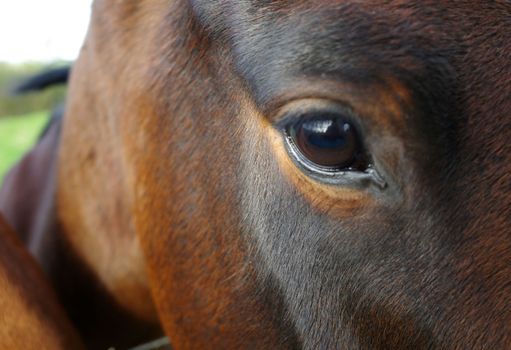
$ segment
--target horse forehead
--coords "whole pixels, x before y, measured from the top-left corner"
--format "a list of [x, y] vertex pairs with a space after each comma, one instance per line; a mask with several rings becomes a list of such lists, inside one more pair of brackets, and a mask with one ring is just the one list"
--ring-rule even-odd
[[[302, 73], [307, 70], [316, 73], [338, 73], [347, 67], [349, 74], [360, 80], [365, 76], [374, 76], [391, 67], [404, 71], [423, 68], [427, 62], [443, 75], [449, 75], [447, 60], [467, 54], [467, 47], [481, 44], [476, 40], [494, 33], [500, 36], [504, 30], [503, 23], [508, 22], [510, 6], [503, 3], [493, 6], [483, 5], [468, 1], [453, 4], [430, 1], [412, 2], [392, 1], [381, 4], [371, 1], [327, 1], [321, 0], [299, 1], [217, 1], [189, 0], [200, 22], [207, 27], [216, 39], [224, 39], [230, 44], [238, 62], [238, 70], [268, 82], [267, 76], [261, 70], [272, 70], [276, 73]], [[486, 47], [486, 53], [494, 52], [497, 48], [490, 45]], [[359, 67], [354, 72], [350, 67]], [[483, 53], [478, 53], [480, 61]]]
[[[401, 18], [409, 23], [417, 22], [419, 17], [424, 21], [445, 26], [446, 22], [441, 20], [452, 14], [458, 25], [480, 19], [490, 15], [494, 17], [500, 11], [502, 16], [506, 16], [506, 8], [510, 5], [503, 1], [492, 5], [485, 4], [475, 1], [460, 1], [456, 3], [443, 3], [431, 0], [417, 1], [410, 1], [394, 0], [383, 3], [377, 0], [360, 1], [356, 0], [230, 0], [223, 1], [215, 0], [188, 0], [195, 12], [203, 21], [213, 23], [221, 30], [223, 25], [230, 24], [236, 26], [242, 25], [241, 21], [246, 20], [252, 23], [273, 17], [287, 17], [299, 14], [304, 14], [310, 17], [326, 15], [332, 11], [344, 16], [338, 20], [352, 19], [353, 23], [359, 23], [363, 25], [370, 24], [372, 17], [377, 14], [383, 14], [392, 15], [388, 18]], [[462, 14], [471, 16], [457, 17]], [[316, 30], [322, 30], [319, 26]]]
[[[374, 1], [329, 1], [321, 0], [299, 1], [215, 1], [191, 0], [192, 7], [199, 19], [213, 34], [214, 38], [227, 41], [231, 46], [238, 72], [248, 81], [254, 98], [261, 105], [287, 88], [285, 82], [290, 76], [304, 73], [322, 77], [349, 78], [361, 81], [366, 77], [376, 77], [388, 69], [397, 74], [394, 78], [405, 82], [404, 87], [414, 93], [423, 90], [422, 98], [432, 105], [429, 111], [414, 109], [425, 124], [438, 124], [436, 139], [451, 139], [444, 156], [455, 160], [463, 173], [457, 175], [475, 192], [480, 192], [485, 185], [478, 180], [484, 171], [495, 180], [491, 184], [497, 189], [503, 189], [502, 172], [495, 169], [509, 169], [509, 147], [505, 140], [510, 137], [511, 103], [506, 97], [510, 92], [509, 84], [505, 83], [511, 69], [511, 62], [501, 52], [511, 52], [511, 32], [509, 24], [510, 2], [483, 4], [473, 1], [446, 3], [426, 0], [413, 2], [393, 1], [378, 4]], [[482, 171], [475, 164], [486, 164]], [[497, 152], [501, 157], [487, 157]], [[492, 87], [496, 84], [503, 88], [497, 90]]]

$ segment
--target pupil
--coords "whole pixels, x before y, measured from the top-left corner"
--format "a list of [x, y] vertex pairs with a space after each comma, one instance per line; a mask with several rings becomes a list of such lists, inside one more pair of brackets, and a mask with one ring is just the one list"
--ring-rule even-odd
[[326, 115], [314, 118], [305, 118], [300, 122], [293, 126], [290, 133], [300, 152], [310, 161], [322, 167], [333, 168], [337, 170], [344, 169], [349, 169], [355, 163], [359, 148], [359, 143], [358, 136], [354, 128], [346, 119], [336, 115], [333, 116]]

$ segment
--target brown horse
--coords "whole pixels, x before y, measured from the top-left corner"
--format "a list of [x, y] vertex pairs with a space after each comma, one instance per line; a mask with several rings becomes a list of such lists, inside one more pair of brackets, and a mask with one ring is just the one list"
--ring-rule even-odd
[[55, 295], [40, 269], [0, 214], [0, 309], [2, 313], [0, 317], [0, 349], [82, 349], [78, 335], [66, 318], [64, 311], [59, 304]]
[[[111, 346], [125, 348], [161, 334], [161, 329], [156, 319], [143, 320], [120, 307], [93, 271], [69, 244], [69, 241], [63, 232], [55, 204], [57, 156], [59, 145], [62, 116], [57, 109], [39, 142], [7, 175], [0, 191], [0, 210], [19, 234], [20, 239], [36, 259], [46, 273], [69, 317], [79, 331], [88, 348], [106, 349]], [[141, 297], [142, 302], [151, 303], [147, 298]], [[0, 248], [9, 249], [8, 245]], [[134, 302], [138, 301], [134, 295]], [[49, 304], [53, 306], [51, 298]]]
[[[43, 232], [25, 231], [22, 236], [54, 243], [38, 247], [39, 257], [72, 319], [91, 346], [134, 342], [158, 335], [160, 322], [176, 349], [300, 348], [313, 349], [503, 349], [511, 344], [511, 12], [510, 1], [389, 1], [311, 0], [307, 1], [191, 0], [113, 1], [95, 0], [89, 33], [72, 75], [68, 103], [59, 140], [55, 177], [49, 170], [30, 178], [53, 189], [36, 211], [51, 219]], [[100, 322], [104, 315], [115, 315], [117, 334]], [[15, 223], [17, 209], [8, 219]]]

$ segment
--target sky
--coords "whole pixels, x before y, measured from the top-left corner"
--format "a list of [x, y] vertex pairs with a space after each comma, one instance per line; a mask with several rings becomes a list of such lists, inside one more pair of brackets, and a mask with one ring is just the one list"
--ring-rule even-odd
[[84, 39], [88, 24], [92, 0], [0, 0], [0, 62], [18, 63], [31, 62], [50, 62], [56, 60], [73, 60], [77, 56]]

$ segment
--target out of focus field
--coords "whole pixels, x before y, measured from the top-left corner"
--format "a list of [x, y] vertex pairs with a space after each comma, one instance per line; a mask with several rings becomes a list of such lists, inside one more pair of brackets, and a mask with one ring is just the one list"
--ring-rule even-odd
[[[17, 84], [24, 79], [47, 68], [49, 64], [41, 64], [35, 63], [15, 65], [0, 63], [0, 185], [3, 180], [6, 171], [20, 159], [24, 153], [28, 151], [37, 140], [49, 117], [49, 112], [59, 103], [63, 101], [65, 93], [65, 86], [53, 87], [41, 92], [32, 93], [21, 96], [13, 96], [12, 91]], [[50, 65], [61, 65], [63, 62]]]
[[0, 117], [0, 182], [1, 182], [7, 170], [20, 159], [25, 152], [35, 143], [41, 131], [48, 119], [48, 112], [34, 112], [27, 115]]

